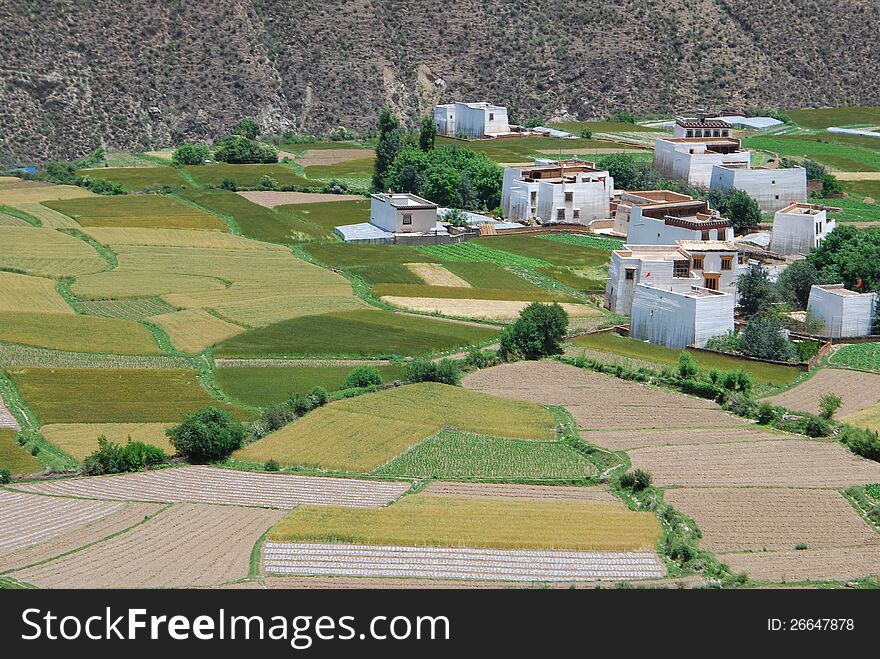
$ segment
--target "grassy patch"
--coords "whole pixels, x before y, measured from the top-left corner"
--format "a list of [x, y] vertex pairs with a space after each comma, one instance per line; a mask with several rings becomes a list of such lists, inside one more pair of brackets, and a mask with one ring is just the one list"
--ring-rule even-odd
[[417, 494], [405, 497], [392, 506], [378, 509], [353, 509], [338, 507], [305, 506], [295, 509], [270, 530], [268, 539], [276, 541], [323, 542], [402, 546], [450, 546], [525, 549], [612, 550], [650, 550], [660, 538], [660, 524], [652, 513], [630, 511], [616, 504], [462, 499]]
[[426, 255], [431, 256], [444, 263], [463, 262], [478, 262], [493, 263], [499, 266], [514, 266], [524, 268], [536, 268], [550, 265], [550, 263], [542, 259], [509, 252], [490, 245], [483, 241], [469, 241], [461, 243], [425, 246], [416, 248]]
[[0, 340], [16, 343], [61, 350], [147, 355], [162, 353], [147, 328], [133, 321], [69, 314], [61, 314], [0, 312]]
[[[573, 343], [580, 347], [608, 352], [625, 357], [648, 361], [663, 365], [678, 366], [680, 351], [620, 336], [614, 332], [588, 335], [574, 339]], [[731, 356], [694, 351], [690, 352], [700, 369], [734, 370], [741, 368], [751, 374], [756, 383], [770, 384], [776, 386], [790, 384], [803, 373], [794, 367], [750, 361]]]
[[834, 352], [830, 359], [830, 363], [842, 366], [861, 370], [880, 371], [880, 343], [865, 343], [844, 345]]
[[497, 336], [497, 330], [491, 328], [403, 315], [379, 310], [361, 310], [300, 317], [272, 324], [229, 339], [217, 345], [214, 353], [219, 357], [242, 357], [347, 356], [416, 355], [447, 350], [487, 341]]
[[565, 285], [580, 291], [604, 291], [606, 282], [607, 271], [602, 267], [580, 269], [580, 268], [557, 266], [545, 267], [537, 269], [539, 272], [555, 279]]
[[97, 251], [86, 242], [70, 235], [48, 228], [0, 226], [0, 268], [13, 269], [31, 274], [57, 278], [100, 272], [106, 269], [107, 264]]
[[[846, 198], [839, 198], [821, 199], [817, 202], [835, 208], [840, 208], [843, 210], [829, 213], [829, 216], [839, 222], [869, 222], [871, 221], [880, 222], [880, 203], [866, 203], [861, 199], [851, 195]], [[850, 185], [857, 183], [852, 181], [843, 181], [844, 186], [848, 189]]]
[[[248, 404], [261, 407], [286, 400], [293, 393], [307, 393], [317, 386], [323, 387], [329, 391], [335, 391], [341, 389], [347, 376], [354, 367], [350, 366], [265, 366], [263, 367], [237, 367], [219, 368], [215, 370], [215, 377], [218, 384], [224, 392], [233, 398]], [[390, 382], [402, 378], [404, 370], [403, 365], [386, 365], [377, 367], [384, 382]]]
[[76, 300], [73, 305], [77, 312], [82, 314], [110, 318], [139, 321], [155, 315], [171, 312], [175, 309], [158, 297], [135, 298], [106, 300]]
[[354, 179], [367, 181], [372, 177], [375, 164], [375, 157], [369, 157], [350, 160], [328, 165], [314, 165], [305, 167], [304, 170], [308, 178], [327, 181], [333, 179]]
[[793, 121], [802, 126], [812, 128], [825, 128], [833, 126], [842, 127], [856, 125], [880, 125], [880, 107], [865, 107], [856, 106], [852, 107], [828, 108], [810, 108], [798, 110], [792, 110], [786, 112]]
[[12, 429], [0, 428], [0, 468], [8, 468], [13, 475], [26, 475], [42, 471], [42, 466], [39, 460], [17, 443], [18, 431]]
[[501, 289], [527, 291], [534, 291], [539, 289], [536, 285], [494, 263], [484, 262], [454, 262], [450, 261], [444, 265], [451, 272], [465, 280], [475, 288]]
[[202, 185], [208, 185], [219, 186], [226, 180], [234, 181], [239, 187], [258, 187], [261, 176], [268, 176], [274, 179], [282, 186], [322, 187], [323, 183], [310, 180], [299, 175], [293, 168], [283, 164], [239, 164], [215, 163], [210, 165], [187, 166], [186, 170]]
[[97, 179], [101, 179], [120, 184], [129, 192], [150, 191], [156, 191], [168, 186], [176, 188], [186, 185], [186, 181], [176, 168], [165, 166], [154, 166], [150, 167], [118, 167], [87, 169], [78, 170], [77, 174], [91, 177]]
[[297, 215], [310, 223], [318, 226], [330, 233], [335, 226], [369, 222], [370, 216], [370, 199], [348, 200], [313, 203], [289, 204], [276, 207], [276, 210]]
[[590, 129], [593, 133], [604, 132], [655, 132], [657, 129], [636, 124], [614, 121], [570, 121], [552, 123], [551, 126], [578, 135], [584, 129]]
[[339, 401], [319, 409], [265, 438], [235, 453], [236, 459], [262, 463], [271, 458], [286, 466], [316, 467], [343, 471], [368, 472], [384, 464], [405, 450], [445, 427], [454, 427], [463, 431], [504, 437], [546, 439], [552, 438], [553, 421], [551, 415], [534, 403], [500, 398], [447, 385], [432, 383], [423, 383], [398, 387]]
[[424, 284], [423, 280], [403, 264], [399, 263], [381, 263], [368, 265], [351, 267], [351, 272], [362, 278], [368, 283], [373, 285], [378, 284]]
[[423, 248], [389, 245], [357, 245], [335, 244], [311, 244], [304, 246], [304, 250], [314, 258], [330, 266], [337, 267], [343, 267], [369, 265], [384, 263], [438, 262], [439, 259], [432, 257]]
[[757, 136], [746, 138], [743, 142], [744, 148], [764, 150], [773, 152], [783, 156], [812, 159], [843, 171], [880, 171], [880, 151], [852, 144], [844, 144], [835, 137], [800, 135], [791, 136]]
[[44, 202], [45, 206], [69, 216], [83, 226], [102, 227], [157, 228], [174, 229], [192, 229], [218, 231], [226, 231], [227, 227], [224, 222], [214, 215], [164, 195], [122, 195], [48, 202]]
[[385, 476], [446, 479], [527, 480], [579, 480], [595, 475], [594, 467], [583, 454], [564, 443], [501, 438], [456, 431], [442, 431], [436, 435], [426, 439], [373, 472]]
[[861, 428], [868, 428], [874, 430], [880, 430], [880, 404], [875, 404], [845, 418], [845, 422], [851, 425]]
[[220, 402], [210, 396], [200, 384], [195, 370], [121, 369], [66, 369], [8, 369], [7, 373], [14, 382], [22, 397], [36, 413], [42, 424], [69, 423], [124, 423], [179, 422], [183, 415], [209, 405], [213, 405], [227, 409], [243, 419], [253, 418], [253, 414]]
[[561, 233], [554, 233], [540, 236], [541, 239], [572, 245], [594, 249], [610, 251], [620, 249], [624, 246], [625, 241], [621, 239], [609, 237], [603, 237], [592, 235]]
[[128, 441], [140, 441], [160, 448], [170, 455], [174, 455], [176, 451], [167, 438], [164, 430], [172, 425], [168, 423], [100, 423], [96, 424], [66, 423], [46, 425], [40, 430], [45, 439], [62, 450], [77, 461], [81, 462], [98, 448], [97, 437], [104, 436], [117, 444], [124, 444]]
[[[628, 147], [611, 143], [606, 141], [579, 139], [562, 139], [547, 137], [528, 136], [524, 137], [466, 141], [443, 137], [437, 137], [437, 146], [445, 146], [454, 145], [474, 151], [484, 153], [498, 163], [519, 163], [531, 161], [536, 157], [547, 157], [546, 150], [556, 155], [562, 153], [563, 157], [572, 155], [581, 149], [605, 149], [610, 147], [624, 149]], [[633, 130], [631, 125], [628, 130]]]
[[561, 265], [599, 265], [607, 263], [610, 257], [610, 250], [604, 248], [598, 249], [594, 247], [555, 240], [553, 241], [531, 236], [499, 236], [478, 239], [476, 244], [543, 261], [550, 264]]

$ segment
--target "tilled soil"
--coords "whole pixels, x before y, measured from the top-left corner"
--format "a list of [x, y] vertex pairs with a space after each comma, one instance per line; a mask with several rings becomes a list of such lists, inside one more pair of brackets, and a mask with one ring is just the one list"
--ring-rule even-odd
[[302, 159], [298, 161], [299, 166], [306, 167], [320, 165], [330, 165], [357, 160], [362, 160], [371, 157], [376, 154], [372, 150], [360, 149], [313, 149], [306, 152]]
[[839, 548], [816, 550], [792, 550], [786, 551], [725, 554], [718, 557], [736, 572], [745, 572], [755, 580], [775, 582], [787, 582], [807, 580], [843, 580], [880, 575], [880, 553], [876, 546], [866, 547]]
[[[512, 589], [608, 588], [619, 587], [619, 583], [614, 581], [567, 582], [507, 582], [476, 580], [394, 578], [346, 577], [285, 577], [274, 576], [263, 579], [266, 588], [273, 589], [495, 589], [501, 588]], [[705, 585], [705, 580], [697, 576], [636, 580], [629, 582], [634, 588], [652, 588], [665, 589]], [[247, 582], [233, 587], [253, 587], [254, 582]]]
[[721, 429], [711, 428], [702, 428], [663, 430], [598, 431], [581, 433], [585, 440], [592, 444], [613, 450], [629, 450], [646, 447], [659, 446], [689, 445], [780, 440], [791, 439], [787, 435], [759, 431], [748, 428], [733, 427]]
[[465, 483], [434, 481], [423, 490], [423, 495], [463, 498], [484, 498], [510, 500], [571, 501], [582, 502], [622, 503], [602, 486], [580, 487], [482, 483]]
[[765, 399], [774, 404], [783, 406], [791, 410], [813, 413], [819, 413], [819, 401], [822, 396], [829, 393], [837, 394], [842, 400], [842, 404], [835, 417], [842, 418], [880, 402], [880, 374], [874, 374], [826, 367], [804, 382], [780, 394]]
[[880, 535], [864, 521], [841, 494], [833, 490], [782, 488], [672, 488], [665, 491], [665, 500], [695, 520], [704, 536], [700, 546], [713, 551], [770, 550], [791, 550], [803, 542], [810, 550], [852, 546], [865, 546], [866, 551], [880, 551]]
[[284, 511], [197, 504], [178, 504], [130, 531], [82, 550], [31, 568], [13, 572], [10, 576], [39, 587], [58, 588], [94, 588], [181, 587], [208, 586], [248, 577], [250, 553], [261, 535], [284, 515]]

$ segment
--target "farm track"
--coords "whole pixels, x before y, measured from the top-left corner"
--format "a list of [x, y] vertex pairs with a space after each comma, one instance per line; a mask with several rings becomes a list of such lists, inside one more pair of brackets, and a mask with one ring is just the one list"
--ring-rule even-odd
[[0, 395], [0, 428], [8, 428], [10, 429], [19, 430], [20, 426], [17, 420], [5, 405], [2, 395]]
[[121, 510], [124, 504], [118, 503], [53, 498], [4, 490], [0, 491], [0, 553], [6, 553], [29, 547], [64, 533], [74, 528], [84, 526]]
[[284, 514], [280, 511], [197, 504], [178, 504], [125, 533], [46, 563], [11, 573], [16, 579], [41, 587], [54, 588], [186, 587], [220, 585], [226, 582], [247, 577], [251, 551], [258, 538]]
[[460, 498], [483, 498], [507, 500], [534, 500], [552, 502], [558, 501], [569, 502], [596, 502], [620, 504], [620, 500], [602, 486], [581, 487], [507, 484], [452, 482], [434, 481], [423, 490], [423, 494], [433, 496], [442, 496]]
[[594, 552], [497, 550], [457, 548], [388, 547], [361, 545], [336, 545], [268, 542], [263, 547], [263, 569], [266, 574], [427, 578], [444, 578], [507, 581], [590, 581], [661, 577], [665, 575], [665, 569], [656, 554], [649, 552]]
[[189, 466], [121, 475], [79, 478], [50, 481], [18, 486], [18, 490], [52, 495], [95, 499], [176, 503], [184, 502], [286, 509], [303, 504], [360, 507], [376, 507], [384, 505], [400, 496], [410, 487], [409, 483], [385, 482], [338, 478], [250, 472], [199, 466]]

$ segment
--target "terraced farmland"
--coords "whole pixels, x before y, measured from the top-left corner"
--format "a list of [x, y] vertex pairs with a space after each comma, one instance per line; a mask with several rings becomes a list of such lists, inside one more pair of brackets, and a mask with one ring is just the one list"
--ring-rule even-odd
[[54, 282], [48, 279], [0, 271], [0, 312], [52, 313], [71, 314], [75, 312], [56, 291]]
[[148, 328], [133, 321], [69, 314], [0, 311], [0, 341], [4, 341], [60, 350], [141, 355], [157, 355], [163, 353]]
[[292, 185], [316, 188], [322, 187], [324, 183], [310, 180], [299, 175], [292, 167], [282, 164], [231, 164], [218, 162], [208, 165], [187, 166], [186, 171], [202, 185], [210, 185], [218, 187], [226, 180], [233, 181], [240, 187], [258, 187], [261, 176], [268, 176], [276, 180], [282, 186]]
[[225, 231], [227, 227], [218, 217], [164, 195], [122, 195], [108, 197], [48, 202], [44, 202], [46, 206], [71, 217], [82, 226], [104, 227], [155, 228]]
[[41, 429], [41, 434], [51, 443], [79, 462], [98, 448], [97, 439], [102, 436], [118, 444], [124, 445], [128, 440], [139, 441], [162, 448], [168, 455], [174, 455], [176, 451], [169, 441], [164, 431], [173, 424], [165, 423], [98, 423], [92, 424], [78, 423], [46, 424]]
[[85, 169], [78, 170], [77, 174], [120, 184], [129, 192], [150, 191], [157, 191], [167, 186], [174, 188], [184, 186], [187, 182], [176, 168], [165, 166], [150, 166], [148, 167], [116, 167]]
[[841, 346], [831, 355], [830, 362], [841, 366], [856, 369], [880, 372], [880, 343], [861, 343]]
[[822, 396], [829, 393], [837, 394], [842, 400], [842, 404], [837, 413], [837, 417], [846, 417], [880, 402], [880, 374], [865, 373], [841, 369], [822, 369], [804, 382], [784, 392], [767, 398], [766, 400], [776, 405], [780, 405], [791, 410], [816, 414], [819, 412], [819, 401]]
[[204, 466], [189, 466], [130, 474], [57, 480], [17, 486], [20, 491], [52, 495], [56, 497], [73, 497], [99, 499], [176, 503], [185, 502], [267, 508], [289, 509], [301, 505], [367, 507], [383, 506], [409, 490], [410, 483], [388, 482], [238, 471]]
[[[17, 443], [18, 429], [2, 426], [6, 419], [0, 411], [0, 469], [4, 468], [9, 469], [13, 475], [28, 475], [37, 473], [43, 470], [41, 463], [24, 448]], [[0, 406], [2, 406], [2, 399], [0, 399]]]
[[0, 253], [0, 267], [30, 274], [55, 278], [72, 276], [100, 272], [106, 269], [107, 264], [95, 250], [85, 242], [73, 236], [48, 228], [0, 226], [0, 244], [4, 245]]

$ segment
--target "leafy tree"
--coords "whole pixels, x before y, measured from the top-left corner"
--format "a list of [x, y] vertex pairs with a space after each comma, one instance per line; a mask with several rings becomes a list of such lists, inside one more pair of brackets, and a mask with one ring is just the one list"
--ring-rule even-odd
[[264, 175], [259, 178], [258, 186], [260, 190], [277, 190], [279, 187], [279, 182], [275, 179], [267, 175]]
[[348, 375], [343, 384], [343, 388], [359, 388], [382, 384], [382, 379], [379, 370], [374, 366], [362, 365], [354, 368]]
[[255, 163], [278, 163], [278, 152], [274, 146], [258, 142], [241, 135], [232, 135], [221, 138], [215, 145], [214, 158], [219, 161], [236, 164]]
[[171, 443], [179, 453], [196, 462], [208, 462], [224, 458], [243, 445], [246, 433], [242, 424], [226, 411], [213, 406], [204, 408], [185, 417], [181, 424], [168, 429], [166, 433]]
[[738, 283], [738, 289], [740, 297], [739, 303], [743, 313], [749, 316], [753, 315], [767, 308], [777, 300], [777, 291], [765, 270], [759, 265], [755, 264], [739, 276]]
[[740, 336], [739, 343], [740, 352], [745, 355], [758, 358], [779, 361], [788, 361], [793, 355], [791, 344], [783, 334], [782, 322], [774, 315], [763, 313], [751, 318]]
[[699, 371], [697, 364], [690, 353], [686, 351], [681, 351], [679, 356], [678, 369], [680, 377], [686, 379], [693, 379]]
[[140, 442], [133, 442], [129, 440], [127, 444], [121, 446], [108, 440], [105, 436], [101, 435], [98, 439], [98, 449], [85, 458], [83, 465], [83, 471], [88, 475], [96, 475], [137, 471], [160, 464], [167, 459], [165, 453], [158, 447]]
[[251, 119], [242, 119], [234, 126], [233, 134], [243, 136], [254, 141], [259, 136], [262, 130], [259, 124], [255, 121]]
[[503, 358], [520, 357], [527, 359], [534, 359], [562, 353], [561, 343], [566, 334], [568, 326], [568, 315], [558, 303], [546, 304], [534, 302], [524, 308], [515, 322], [504, 330], [500, 338], [501, 346], [499, 352]]
[[434, 148], [437, 134], [437, 127], [432, 116], [423, 116], [421, 119], [419, 135], [419, 146], [422, 151], [429, 151]]
[[806, 309], [808, 303], [811, 287], [819, 282], [818, 272], [813, 264], [805, 260], [799, 260], [792, 263], [781, 272], [777, 280], [777, 287], [780, 297], [800, 309]]
[[820, 397], [819, 403], [820, 415], [824, 419], [829, 420], [833, 418], [834, 414], [842, 405], [842, 400], [840, 396], [832, 393], [828, 393]]
[[452, 385], [459, 384], [461, 377], [461, 371], [457, 362], [447, 359], [435, 362], [425, 358], [416, 358], [407, 363], [404, 376], [405, 380], [412, 383], [423, 382], [437, 382]]
[[819, 279], [824, 282], [843, 283], [847, 288], [867, 292], [880, 290], [880, 227], [870, 227], [862, 230], [844, 223], [836, 227], [816, 249], [812, 250], [807, 259], [818, 271]]
[[587, 128], [583, 128], [580, 132], [580, 137], [587, 140], [592, 139], [593, 133], [591, 129]]
[[444, 222], [447, 222], [453, 226], [458, 227], [468, 227], [469, 223], [468, 218], [465, 212], [459, 209], [450, 209], [442, 218]]
[[634, 124], [635, 122], [635, 117], [630, 111], [626, 110], [620, 110], [615, 112], [611, 115], [609, 119], [616, 122]]
[[750, 229], [757, 225], [762, 219], [761, 210], [757, 202], [743, 190], [732, 189], [730, 190], [710, 190], [708, 198], [711, 206], [719, 211], [722, 216], [730, 221], [734, 229], [742, 231]]
[[615, 188], [626, 190], [633, 190], [644, 189], [646, 181], [649, 176], [649, 166], [645, 162], [637, 160], [633, 155], [624, 153], [609, 154], [597, 160], [597, 168], [607, 170], [614, 180]]
[[652, 477], [650, 473], [641, 469], [635, 469], [621, 475], [619, 480], [620, 486], [636, 492], [644, 490], [651, 486], [652, 481]]
[[175, 149], [172, 155], [172, 163], [177, 166], [190, 165], [201, 165], [212, 157], [211, 149], [205, 145], [186, 143]]
[[807, 180], [821, 180], [823, 176], [827, 173], [827, 169], [823, 164], [811, 159], [807, 159], [802, 163], [806, 171]]
[[398, 120], [387, 106], [380, 110], [378, 121], [379, 134], [376, 150], [376, 158], [372, 186], [375, 191], [382, 191], [385, 184], [385, 175], [401, 148], [401, 133]]

